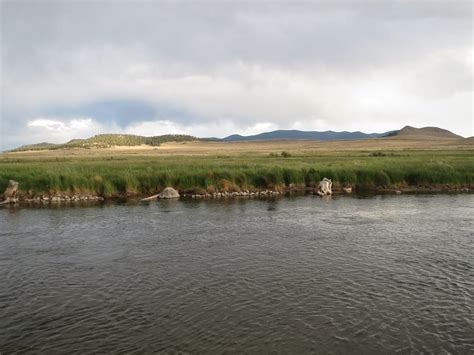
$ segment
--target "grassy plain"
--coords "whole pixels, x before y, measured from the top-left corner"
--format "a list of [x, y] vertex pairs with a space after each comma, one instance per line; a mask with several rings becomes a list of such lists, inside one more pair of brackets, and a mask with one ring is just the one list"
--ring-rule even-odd
[[[281, 189], [292, 184], [310, 187], [316, 185], [322, 177], [332, 178], [338, 185], [350, 185], [360, 189], [380, 189], [398, 186], [431, 186], [445, 184], [456, 186], [472, 186], [474, 182], [474, 141], [470, 139], [431, 139], [422, 137], [414, 139], [389, 138], [349, 141], [297, 141], [293, 140], [248, 142], [194, 142], [166, 143], [158, 147], [143, 146], [99, 149], [74, 149], [4, 153], [0, 154], [0, 191], [6, 187], [10, 178], [19, 182], [23, 194], [30, 190], [30, 195], [46, 193], [95, 194], [107, 197], [129, 194], [151, 195], [167, 186], [172, 186], [182, 191], [208, 191], [240, 189]], [[287, 157], [282, 156], [281, 152], [288, 152]]]

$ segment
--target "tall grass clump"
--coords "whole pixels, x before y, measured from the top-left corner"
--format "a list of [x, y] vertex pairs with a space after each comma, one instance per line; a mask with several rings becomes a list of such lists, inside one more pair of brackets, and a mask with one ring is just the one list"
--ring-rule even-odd
[[303, 179], [304, 180], [302, 171], [294, 169], [290, 169], [286, 168], [288, 169], [283, 169], [282, 174], [283, 182], [285, 186], [289, 186], [290, 184], [301, 183]]
[[382, 170], [380, 171], [376, 171], [374, 175], [374, 182], [376, 186], [386, 187], [390, 185], [390, 178], [386, 172]]
[[321, 179], [321, 176], [319, 172], [314, 168], [310, 168], [308, 169], [304, 169], [302, 170], [302, 174], [304, 178], [304, 182], [306, 186], [311, 187], [317, 186]]
[[347, 170], [340, 170], [338, 173], [338, 181], [343, 184], [356, 184], [358, 181], [357, 175], [355, 171]]

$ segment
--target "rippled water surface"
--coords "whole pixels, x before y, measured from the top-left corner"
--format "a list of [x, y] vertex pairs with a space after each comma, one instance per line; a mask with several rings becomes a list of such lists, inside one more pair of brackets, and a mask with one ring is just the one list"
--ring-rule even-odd
[[404, 196], [366, 198], [342, 197], [323, 199], [308, 196], [275, 200], [215, 201], [173, 201], [81, 207], [0, 209], [0, 353], [31, 352], [39, 353], [156, 352], [211, 353], [217, 352], [340, 353], [434, 352], [474, 353], [474, 195]]

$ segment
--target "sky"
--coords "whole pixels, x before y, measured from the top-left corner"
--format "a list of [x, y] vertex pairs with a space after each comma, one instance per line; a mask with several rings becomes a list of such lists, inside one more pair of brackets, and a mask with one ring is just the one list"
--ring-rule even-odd
[[460, 0], [378, 1], [228, 1], [124, 1], [98, 0], [44, 1], [0, 0], [1, 46], [0, 150], [38, 142], [64, 142], [74, 138], [84, 138], [101, 133], [127, 133], [151, 136], [170, 133], [189, 134], [200, 137], [224, 137], [231, 134], [255, 134], [270, 130], [283, 129], [383, 132], [408, 126], [439, 126], [466, 137], [473, 135], [473, 54], [473, 2]]

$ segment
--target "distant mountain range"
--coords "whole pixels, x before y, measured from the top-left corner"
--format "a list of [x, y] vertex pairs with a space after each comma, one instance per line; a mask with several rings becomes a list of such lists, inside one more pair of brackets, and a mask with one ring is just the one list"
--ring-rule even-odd
[[256, 135], [244, 136], [236, 134], [221, 139], [217, 138], [199, 138], [187, 135], [166, 135], [149, 137], [123, 134], [101, 134], [85, 139], [75, 139], [63, 144], [43, 143], [27, 145], [22, 146], [11, 151], [48, 150], [75, 148], [105, 148], [113, 146], [131, 146], [146, 145], [157, 146], [162, 143], [171, 142], [182, 142], [199, 140], [204, 141], [226, 141], [230, 142], [241, 141], [250, 141], [280, 139], [320, 140], [352, 140], [389, 137], [410, 138], [463, 138], [447, 130], [435, 127], [414, 128], [410, 126], [406, 126], [402, 129], [383, 133], [364, 133], [359, 131], [353, 132], [341, 131], [343, 132], [327, 131], [320, 132], [316, 131], [284, 130], [278, 130], [270, 132], [261, 133]]
[[275, 131], [261, 133], [256, 135], [244, 136], [236, 134], [223, 138], [224, 141], [250, 141], [259, 140], [282, 139], [294, 139], [317, 140], [348, 140], [357, 139], [380, 138], [394, 133], [398, 131], [393, 131], [382, 133], [364, 133], [359, 131], [353, 132], [344, 131], [340, 132], [332, 131], [311, 131], [289, 130], [277, 130]]
[[223, 138], [224, 141], [251, 141], [260, 140], [283, 139], [321, 140], [352, 140], [373, 138], [394, 137], [427, 137], [450, 138], [464, 138], [447, 130], [435, 127], [416, 128], [409, 126], [405, 126], [403, 129], [380, 133], [365, 133], [358, 131], [352, 132], [344, 131], [340, 132], [332, 131], [311, 131], [289, 130], [279, 130], [257, 134], [257, 135], [244, 136], [236, 134]]

